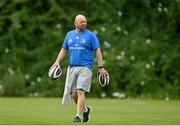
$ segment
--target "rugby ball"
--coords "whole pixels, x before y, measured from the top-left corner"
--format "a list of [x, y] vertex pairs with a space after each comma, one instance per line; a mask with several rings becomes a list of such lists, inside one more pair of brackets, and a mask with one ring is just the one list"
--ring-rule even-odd
[[49, 77], [54, 80], [58, 79], [61, 75], [62, 73], [61, 67], [59, 66], [54, 66], [50, 68], [48, 74]]
[[101, 87], [105, 87], [109, 85], [110, 78], [108, 73], [105, 74], [105, 75], [98, 73], [97, 78], [99, 83]]

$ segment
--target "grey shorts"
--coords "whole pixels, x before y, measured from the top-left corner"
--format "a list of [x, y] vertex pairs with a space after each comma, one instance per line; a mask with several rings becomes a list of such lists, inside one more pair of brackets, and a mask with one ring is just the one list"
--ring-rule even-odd
[[68, 71], [67, 72], [66, 83], [69, 85], [71, 85], [71, 92], [76, 92], [77, 89], [81, 89], [85, 91], [86, 92], [90, 92], [91, 83], [92, 75], [92, 71], [87, 67], [69, 67]]

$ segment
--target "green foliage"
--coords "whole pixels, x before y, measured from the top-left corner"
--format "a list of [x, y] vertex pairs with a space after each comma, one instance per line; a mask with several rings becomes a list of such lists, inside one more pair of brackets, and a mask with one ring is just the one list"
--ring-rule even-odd
[[104, 93], [110, 98], [114, 92], [119, 92], [125, 94], [125, 97], [172, 98], [180, 98], [180, 55], [180, 34], [180, 14], [180, 0], [159, 0], [155, 1], [147, 0], [122, 0], [124, 1], [114, 0], [110, 1], [106, 0], [100, 0], [96, 1], [88, 0], [72, 0], [70, 1], [62, 0], [2, 0], [0, 3], [0, 63], [0, 95], [5, 96], [62, 96], [64, 85], [66, 69], [68, 62], [67, 57], [61, 64], [63, 71], [63, 76], [57, 81], [53, 81], [48, 78], [47, 73], [48, 69], [53, 63], [61, 47], [66, 32], [74, 28], [73, 23], [75, 15], [80, 14], [87, 16], [89, 27], [99, 38], [104, 60], [104, 65], [110, 74], [111, 79], [110, 84], [107, 88], [101, 88], [96, 81], [97, 63], [95, 62], [93, 74], [92, 86], [90, 96], [103, 96], [100, 94]]

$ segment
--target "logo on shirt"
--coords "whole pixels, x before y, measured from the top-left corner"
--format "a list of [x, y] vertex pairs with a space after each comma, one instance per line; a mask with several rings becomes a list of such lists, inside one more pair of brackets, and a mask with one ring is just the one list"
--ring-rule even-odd
[[84, 44], [86, 41], [85, 39], [82, 39], [80, 42]]

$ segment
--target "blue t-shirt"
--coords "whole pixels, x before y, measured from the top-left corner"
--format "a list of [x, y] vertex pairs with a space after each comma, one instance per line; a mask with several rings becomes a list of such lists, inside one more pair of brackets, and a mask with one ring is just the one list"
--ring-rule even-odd
[[92, 70], [93, 62], [93, 51], [98, 48], [100, 47], [99, 42], [95, 34], [90, 31], [86, 29], [79, 33], [76, 32], [76, 30], [73, 30], [67, 33], [67, 35], [66, 35], [63, 43], [62, 48], [68, 49], [69, 51], [69, 64], [71, 67], [74, 66], [83, 66], [87, 67]]

